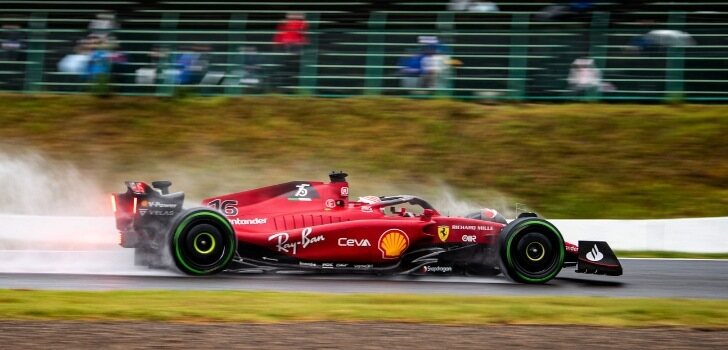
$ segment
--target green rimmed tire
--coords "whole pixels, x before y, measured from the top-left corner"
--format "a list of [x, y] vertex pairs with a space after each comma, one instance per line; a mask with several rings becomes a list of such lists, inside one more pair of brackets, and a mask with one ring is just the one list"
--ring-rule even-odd
[[505, 276], [514, 281], [522, 283], [540, 284], [548, 282], [558, 274], [563, 266], [565, 255], [564, 239], [558, 230], [552, 223], [540, 218], [528, 217], [516, 219], [503, 229], [499, 236], [499, 259], [500, 269]]
[[209, 275], [221, 272], [228, 267], [234, 257], [237, 246], [237, 240], [232, 227], [228, 220], [220, 213], [206, 208], [197, 208], [184, 213], [177, 220], [177, 224], [173, 226], [170, 237], [170, 246], [172, 258], [175, 264], [182, 272], [192, 275]]

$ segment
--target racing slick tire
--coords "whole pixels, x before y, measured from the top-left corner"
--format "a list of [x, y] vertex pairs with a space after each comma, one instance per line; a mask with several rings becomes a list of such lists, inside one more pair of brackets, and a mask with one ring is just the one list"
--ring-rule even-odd
[[544, 219], [532, 217], [516, 219], [502, 230], [498, 238], [499, 250], [499, 264], [501, 272], [508, 278], [516, 282], [535, 284], [546, 283], [555, 277], [563, 267], [565, 255], [565, 248], [562, 236], [556, 227]]
[[219, 212], [206, 208], [197, 208], [182, 212], [170, 229], [170, 251], [172, 259], [179, 270], [190, 275], [209, 275], [221, 272], [229, 266], [235, 254], [237, 247], [237, 240], [233, 229], [229, 221]]

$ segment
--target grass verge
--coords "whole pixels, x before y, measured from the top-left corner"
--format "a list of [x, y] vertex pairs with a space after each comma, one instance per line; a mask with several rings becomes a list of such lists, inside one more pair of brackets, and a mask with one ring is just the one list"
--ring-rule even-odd
[[183, 291], [123, 291], [101, 292], [0, 290], [0, 317], [6, 319], [83, 320], [108, 320], [194, 322], [259, 322], [263, 323], [308, 321], [401, 322], [450, 324], [505, 324], [582, 325], [629, 327], [666, 326], [728, 328], [728, 300], [657, 299], [633, 298], [571, 297], [492, 297], [355, 294], [351, 295], [277, 292]]
[[352, 98], [344, 99], [298, 98], [280, 96], [167, 99], [148, 97], [118, 97], [100, 99], [89, 96], [0, 95], [0, 145], [7, 153], [13, 148], [38, 150], [52, 158], [71, 161], [97, 177], [108, 190], [119, 188], [122, 180], [168, 178], [180, 189], [197, 198], [296, 179], [325, 179], [328, 170], [349, 170], [353, 195], [414, 193], [433, 198], [433, 188], [452, 186], [460, 198], [502, 210], [521, 202], [550, 218], [656, 218], [728, 215], [728, 157], [728, 105], [539, 104], [484, 105], [445, 100], [418, 100], [391, 98]]

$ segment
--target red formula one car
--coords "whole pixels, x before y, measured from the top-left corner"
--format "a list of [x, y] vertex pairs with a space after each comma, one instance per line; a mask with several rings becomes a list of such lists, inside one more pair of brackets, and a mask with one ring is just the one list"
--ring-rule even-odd
[[111, 195], [122, 247], [135, 248], [135, 264], [156, 267], [175, 266], [186, 274], [207, 275], [225, 271], [243, 271], [302, 270], [322, 272], [369, 273], [440, 273], [503, 274], [514, 281], [526, 283], [544, 283], [552, 279], [566, 266], [576, 266], [576, 272], [621, 275], [623, 268], [605, 241], [580, 241], [578, 246], [564, 241], [559, 231], [554, 225], [532, 213], [523, 213], [510, 223], [495, 210], [485, 209], [464, 217], [444, 216], [423, 199], [411, 195], [371, 196], [350, 200], [346, 173], [330, 173], [330, 182], [296, 181], [205, 199], [200, 207], [183, 209], [184, 193], [169, 193], [170, 181], [142, 182], [126, 182], [127, 192]]

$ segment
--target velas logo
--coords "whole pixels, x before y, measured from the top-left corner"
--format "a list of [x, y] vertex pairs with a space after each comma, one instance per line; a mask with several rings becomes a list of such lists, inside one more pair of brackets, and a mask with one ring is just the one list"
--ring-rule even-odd
[[449, 226], [438, 226], [437, 230], [438, 232], [438, 236], [442, 242], [446, 242], [449, 236], [450, 230]]
[[409, 238], [403, 231], [396, 229], [391, 229], [384, 232], [380, 237], [378, 247], [382, 254], [383, 259], [396, 259], [409, 247]]

